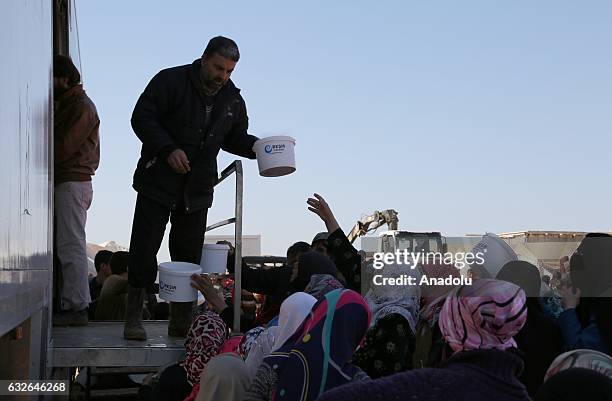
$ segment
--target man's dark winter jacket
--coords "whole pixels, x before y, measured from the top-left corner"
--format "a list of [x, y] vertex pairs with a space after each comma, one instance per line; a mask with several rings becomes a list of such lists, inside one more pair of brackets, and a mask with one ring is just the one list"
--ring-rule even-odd
[[[241, 156], [254, 159], [253, 144], [259, 138], [247, 134], [248, 120], [245, 103], [238, 90], [230, 80], [219, 92], [215, 98], [211, 122], [205, 129], [205, 99], [200, 78], [200, 58], [191, 64], [162, 70], [151, 80], [138, 100], [132, 115], [131, 122], [134, 131], [143, 144], [133, 183], [134, 189], [142, 195], [159, 202], [174, 210], [179, 205], [183, 205], [187, 213], [212, 206], [213, 190], [218, 175], [216, 158], [220, 149]], [[166, 162], [167, 156], [177, 148], [182, 149], [190, 162], [191, 171], [184, 175], [175, 173]]]

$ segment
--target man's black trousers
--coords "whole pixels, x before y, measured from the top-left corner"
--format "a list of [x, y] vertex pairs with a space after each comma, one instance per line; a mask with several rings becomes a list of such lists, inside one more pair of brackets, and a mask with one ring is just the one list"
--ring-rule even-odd
[[169, 248], [171, 260], [199, 264], [203, 245], [208, 209], [206, 208], [186, 215], [182, 207], [172, 211], [161, 204], [139, 194], [137, 197], [130, 243], [130, 254], [128, 272], [128, 279], [130, 286], [138, 288], [147, 288], [154, 284], [157, 274], [158, 261], [156, 257], [162, 242], [168, 220], [171, 224], [169, 239]]

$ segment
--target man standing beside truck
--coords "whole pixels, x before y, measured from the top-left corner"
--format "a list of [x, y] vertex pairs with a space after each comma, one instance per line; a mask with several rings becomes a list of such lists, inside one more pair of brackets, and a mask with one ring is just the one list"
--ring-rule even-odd
[[92, 178], [99, 164], [100, 153], [99, 142], [99, 120], [95, 105], [83, 90], [79, 71], [67, 56], [55, 55], [54, 60], [54, 182], [55, 238], [58, 258], [61, 265], [62, 276], [61, 291], [61, 310], [53, 315], [53, 326], [83, 326], [88, 324], [88, 314], [87, 309], [91, 301], [88, 278], [88, 261], [86, 251], [86, 237], [85, 228], [88, 210], [91, 204], [93, 195]]
[[[146, 340], [146, 334], [141, 319], [145, 289], [154, 283], [157, 273], [157, 253], [161, 245], [167, 223], [171, 223], [169, 242], [171, 260], [199, 264], [204, 237], [208, 209], [212, 204], [214, 187], [218, 176], [216, 159], [219, 149], [254, 160], [253, 146], [258, 138], [247, 133], [248, 121], [245, 102], [230, 77], [240, 57], [238, 47], [233, 40], [219, 36], [210, 40], [201, 58], [190, 64], [162, 70], [151, 80], [138, 100], [131, 118], [133, 130], [142, 142], [141, 155], [134, 176], [133, 187], [138, 192], [131, 235], [128, 300], [124, 335], [125, 339]], [[192, 302], [186, 303], [171, 303], [168, 333], [173, 336], [185, 336], [191, 322]]]

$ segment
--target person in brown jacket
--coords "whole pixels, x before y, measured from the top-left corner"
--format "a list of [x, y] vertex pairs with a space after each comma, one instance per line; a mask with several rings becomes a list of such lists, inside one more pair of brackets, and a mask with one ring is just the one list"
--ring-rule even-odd
[[91, 301], [88, 283], [88, 265], [85, 228], [87, 213], [92, 201], [93, 192], [91, 178], [98, 166], [100, 153], [99, 144], [99, 120], [95, 105], [83, 90], [79, 72], [69, 57], [55, 55], [54, 62], [54, 178], [55, 189], [54, 193], [56, 229], [56, 252], [61, 265], [63, 281], [61, 285], [61, 310], [53, 315], [53, 325], [58, 326], [76, 326], [88, 324], [87, 307]]

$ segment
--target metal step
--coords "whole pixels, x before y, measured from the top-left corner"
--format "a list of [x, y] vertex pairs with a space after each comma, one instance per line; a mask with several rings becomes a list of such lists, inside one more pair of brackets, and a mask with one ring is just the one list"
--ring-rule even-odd
[[148, 337], [146, 341], [131, 341], [123, 339], [123, 321], [101, 321], [99, 322], [90, 322], [86, 327], [53, 327], [51, 341], [48, 354], [48, 367], [159, 367], [179, 361], [184, 354], [184, 338], [172, 337], [167, 336], [167, 321], [143, 321]]
[[91, 399], [108, 399], [111, 397], [133, 397], [138, 394], [139, 388], [135, 387], [135, 388], [110, 389], [104, 390], [91, 390], [89, 397]]

